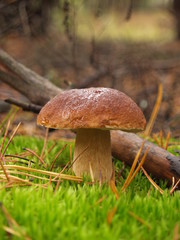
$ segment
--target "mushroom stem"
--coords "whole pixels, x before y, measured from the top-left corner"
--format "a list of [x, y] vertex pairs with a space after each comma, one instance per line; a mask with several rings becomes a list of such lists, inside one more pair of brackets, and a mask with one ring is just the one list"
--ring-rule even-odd
[[112, 173], [112, 164], [111, 147], [110, 132], [109, 130], [89, 129], [78, 129], [77, 132], [75, 146], [74, 155], [74, 159], [73, 170], [75, 174], [79, 176], [86, 175], [91, 175], [92, 179], [93, 177], [95, 181], [107, 182], [111, 179]]

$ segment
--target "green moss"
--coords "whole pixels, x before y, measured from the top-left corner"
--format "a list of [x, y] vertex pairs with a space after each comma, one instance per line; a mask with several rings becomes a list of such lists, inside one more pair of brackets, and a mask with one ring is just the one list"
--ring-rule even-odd
[[[117, 188], [120, 197], [117, 201], [114, 195], [109, 187], [105, 185], [100, 188], [98, 185], [91, 186], [85, 182], [81, 184], [77, 184], [73, 182], [63, 181], [55, 194], [52, 185], [47, 189], [31, 187], [16, 187], [9, 189], [0, 188], [0, 200], [11, 215], [32, 239], [79, 239], [123, 239], [156, 239], [160, 240], [173, 239], [174, 229], [175, 225], [180, 223], [179, 215], [180, 203], [179, 193], [177, 192], [172, 196], [169, 195], [168, 190], [162, 195], [154, 189], [144, 175], [140, 172], [133, 181], [124, 194], [120, 190], [123, 184], [124, 180], [118, 179]], [[23, 151], [22, 148], [27, 147], [34, 150], [39, 154], [43, 145], [43, 140], [29, 137], [17, 136], [10, 145], [7, 152], [10, 154], [18, 154]], [[0, 239], [10, 239], [1, 226], [8, 225], [6, 217], [1, 210], [0, 215]], [[50, 164], [57, 153], [66, 142], [59, 141], [57, 146], [53, 150], [46, 159]], [[70, 142], [67, 147], [60, 156], [58, 160], [59, 164], [64, 163], [70, 159], [69, 148]], [[110, 225], [106, 222], [108, 214], [115, 206], [117, 209]], [[131, 216], [130, 212], [144, 220], [145, 224], [140, 223], [136, 218]], [[117, 172], [122, 167], [121, 163], [115, 160], [115, 165]], [[127, 167], [123, 173], [123, 178], [125, 179], [129, 171]], [[165, 183], [160, 183], [162, 188], [166, 189]], [[97, 203], [102, 196], [104, 200], [100, 203]], [[48, 141], [48, 147], [52, 145], [52, 141]], [[55, 167], [54, 172], [60, 169]], [[18, 239], [20, 238], [14, 237], [11, 239]]]

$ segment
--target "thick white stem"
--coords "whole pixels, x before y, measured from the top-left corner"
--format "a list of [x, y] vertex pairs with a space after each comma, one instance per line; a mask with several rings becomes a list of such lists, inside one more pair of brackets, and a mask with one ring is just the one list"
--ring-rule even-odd
[[77, 132], [75, 146], [74, 155], [74, 159], [75, 161], [73, 165], [73, 171], [74, 171], [76, 175], [81, 176], [85, 174], [91, 176], [96, 181], [108, 182], [111, 178], [112, 174], [112, 164], [111, 147], [110, 132], [109, 130], [89, 129], [78, 129]]

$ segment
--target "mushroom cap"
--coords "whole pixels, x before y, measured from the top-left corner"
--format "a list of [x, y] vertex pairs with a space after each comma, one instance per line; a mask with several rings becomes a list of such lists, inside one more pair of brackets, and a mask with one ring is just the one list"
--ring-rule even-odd
[[61, 93], [48, 102], [41, 110], [37, 118], [37, 124], [45, 126], [49, 128], [62, 129], [73, 129], [86, 128], [109, 129], [117, 129], [125, 131], [130, 131], [137, 132], [145, 129], [146, 121], [144, 116], [142, 112], [135, 102], [129, 97], [123, 93], [117, 90], [108, 88], [87, 88], [85, 89], [74, 89], [65, 91]]

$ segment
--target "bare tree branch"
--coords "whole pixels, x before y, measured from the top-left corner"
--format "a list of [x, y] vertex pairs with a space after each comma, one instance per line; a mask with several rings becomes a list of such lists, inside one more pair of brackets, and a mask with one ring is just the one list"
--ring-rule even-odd
[[0, 79], [13, 87], [20, 92], [26, 95], [32, 103], [35, 103], [40, 105], [44, 105], [48, 100], [56, 95], [62, 91], [61, 89], [57, 87], [45, 78], [42, 77], [36, 73], [26, 67], [20, 63], [16, 61], [5, 52], [4, 51], [0, 49], [0, 65], [1, 65], [7, 69], [7, 71], [6, 72], [2, 70], [0, 72]]
[[33, 104], [31, 103], [27, 103], [17, 100], [13, 98], [12, 98], [5, 99], [5, 103], [6, 101], [7, 103], [15, 105], [22, 108], [24, 111], [28, 111], [36, 113], [39, 113], [42, 107], [43, 106]]

